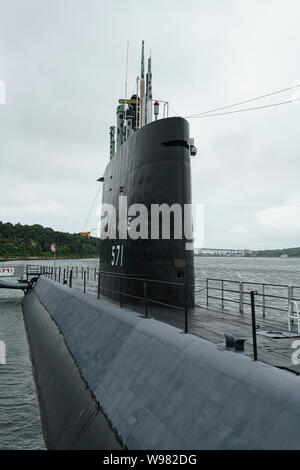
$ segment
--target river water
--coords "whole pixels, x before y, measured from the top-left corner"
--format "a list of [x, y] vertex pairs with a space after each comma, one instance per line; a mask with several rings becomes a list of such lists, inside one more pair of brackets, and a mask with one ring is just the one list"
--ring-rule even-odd
[[[12, 291], [1, 289], [0, 294], [0, 340], [5, 342], [7, 350], [6, 364], [0, 364], [0, 449], [45, 449], [41, 428], [39, 411], [28, 348], [21, 307], [22, 293], [17, 291]], [[195, 258], [195, 267], [196, 279], [216, 278], [250, 282], [261, 282], [275, 284], [300, 285], [300, 259], [242, 258], [213, 258], [207, 257], [203, 258]], [[97, 259], [91, 260], [57, 260], [57, 266], [80, 266], [98, 267]], [[29, 264], [29, 261], [19, 262], [2, 263], [10, 266], [18, 264]], [[35, 261], [31, 263], [44, 265], [50, 263], [45, 261]]]

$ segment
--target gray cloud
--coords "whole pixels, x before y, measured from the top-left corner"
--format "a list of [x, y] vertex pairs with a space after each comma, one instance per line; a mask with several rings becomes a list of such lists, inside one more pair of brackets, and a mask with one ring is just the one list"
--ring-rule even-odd
[[[300, 3], [296, 0], [259, 0], [165, 1], [37, 0], [1, 0], [0, 5], [0, 79], [7, 83], [7, 105], [0, 105], [0, 166], [1, 182], [0, 219], [24, 223], [39, 223], [66, 231], [80, 231], [97, 190], [96, 180], [103, 172], [108, 161], [109, 145], [108, 128], [114, 123], [117, 100], [124, 94], [126, 41], [130, 41], [128, 89], [133, 92], [139, 69], [141, 40], [145, 39], [147, 52], [152, 51], [154, 92], [168, 101], [177, 112], [185, 116], [285, 87], [300, 79], [299, 47], [300, 31]], [[194, 202], [205, 203], [205, 245], [216, 247], [244, 247], [253, 248], [299, 246], [300, 232], [297, 209], [300, 205], [299, 188], [299, 157], [300, 139], [298, 129], [300, 106], [289, 105], [278, 108], [220, 117], [191, 120], [191, 131], [199, 151], [197, 158], [192, 160]], [[288, 92], [261, 103], [290, 99]], [[284, 220], [279, 231], [274, 221]], [[94, 215], [88, 225], [96, 226]]]

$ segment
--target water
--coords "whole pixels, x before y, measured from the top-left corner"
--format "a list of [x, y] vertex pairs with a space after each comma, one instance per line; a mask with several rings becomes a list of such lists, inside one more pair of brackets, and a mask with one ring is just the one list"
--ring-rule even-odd
[[35, 392], [29, 355], [21, 308], [22, 293], [18, 291], [13, 292], [8, 290], [1, 290], [0, 295], [0, 339], [6, 343], [7, 352], [6, 365], [0, 364], [0, 449], [35, 449], [44, 447], [40, 426], [40, 421], [37, 401]]
[[[33, 377], [22, 313], [21, 302], [23, 295], [22, 291], [0, 289], [0, 340], [5, 342], [7, 351], [6, 364], [0, 364], [0, 449], [45, 449], [40, 422], [39, 409]], [[64, 261], [58, 260], [57, 265], [97, 266], [97, 260], [80, 260]], [[30, 264], [27, 262], [16, 262], [2, 263], [10, 266], [20, 264]], [[51, 264], [44, 261], [33, 261], [32, 264]]]
[[[205, 257], [195, 258], [195, 259], [195, 275], [196, 279], [199, 284], [196, 295], [196, 302], [201, 305], [206, 305], [206, 282], [198, 282], [207, 278], [216, 279], [232, 280], [246, 283], [243, 285], [244, 297], [244, 310], [245, 314], [250, 313], [250, 291], [255, 290], [260, 294], [256, 299], [256, 312], [259, 318], [264, 314], [267, 319], [285, 322], [288, 308], [288, 286], [299, 286], [293, 290], [294, 298], [300, 299], [300, 259], [265, 258]], [[224, 289], [227, 289], [224, 295], [225, 300], [224, 305], [225, 309], [230, 309], [239, 310], [240, 295], [239, 292], [240, 287], [238, 283], [224, 282]], [[214, 291], [214, 288], [221, 288], [221, 282], [209, 281], [209, 295], [220, 298], [218, 300], [213, 298], [209, 298], [209, 306], [221, 308], [222, 303], [220, 297], [222, 296], [221, 291]], [[281, 285], [284, 287], [278, 287], [246, 284], [251, 282], [269, 284]], [[271, 296], [278, 296], [283, 298], [276, 298]], [[263, 293], [266, 295], [263, 302]]]
[[[0, 449], [41, 449], [45, 448], [41, 429], [39, 411], [23, 320], [21, 306], [22, 292], [0, 289], [0, 340], [5, 341], [7, 348], [7, 365], [0, 365]], [[300, 285], [300, 259], [232, 258], [202, 258], [195, 258], [195, 265], [196, 279], [216, 278], [232, 280], [284, 284]], [[57, 266], [81, 266], [98, 267], [98, 260], [57, 260]], [[33, 261], [32, 264], [46, 265], [51, 263], [46, 261]], [[25, 262], [5, 263], [8, 265], [27, 264], [31, 262]]]
[[283, 259], [281, 258], [266, 258], [210, 257], [195, 257], [195, 274], [197, 279], [216, 278], [232, 280], [275, 284], [300, 285], [300, 258]]

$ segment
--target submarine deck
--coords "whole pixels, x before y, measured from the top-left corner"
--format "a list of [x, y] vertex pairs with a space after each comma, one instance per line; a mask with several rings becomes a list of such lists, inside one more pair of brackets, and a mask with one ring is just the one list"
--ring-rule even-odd
[[[245, 354], [253, 358], [252, 322], [250, 313], [241, 314], [231, 310], [212, 308], [199, 305], [193, 309], [190, 309], [188, 313], [188, 333], [195, 335], [212, 342], [216, 344], [222, 349], [226, 349], [224, 333], [228, 333], [234, 336], [236, 339], [241, 338], [245, 339], [245, 348], [244, 352], [235, 352], [238, 354]], [[295, 351], [292, 346], [295, 340], [300, 340], [300, 336], [297, 332], [296, 324], [293, 325], [291, 335], [288, 331], [287, 317], [277, 321], [273, 318], [263, 318], [262, 315], [256, 314], [258, 360], [273, 366], [290, 371], [300, 375], [300, 365], [293, 364], [292, 355]], [[150, 302], [148, 305], [148, 315], [155, 319], [169, 324], [180, 329], [184, 330], [184, 310], [178, 310], [162, 308]], [[97, 283], [90, 280], [86, 288], [86, 295], [97, 296]], [[144, 303], [129, 305], [123, 301], [124, 306], [136, 311], [144, 316]], [[80, 292], [83, 292], [83, 283], [78, 280], [71, 286]], [[108, 299], [101, 294], [102, 298]], [[110, 298], [109, 302], [114, 302]], [[300, 346], [300, 342], [297, 348], [298, 350]]]

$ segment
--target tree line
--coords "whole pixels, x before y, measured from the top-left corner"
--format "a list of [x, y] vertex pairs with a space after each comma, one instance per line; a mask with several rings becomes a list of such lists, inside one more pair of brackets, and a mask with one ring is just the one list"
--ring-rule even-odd
[[255, 251], [251, 252], [251, 256], [264, 257], [278, 257], [286, 255], [288, 255], [288, 257], [300, 257], [300, 247], [295, 247], [297, 248], [290, 248], [278, 250], [263, 250]]
[[50, 247], [52, 243], [56, 243], [56, 258], [80, 258], [97, 257], [99, 253], [98, 243], [98, 239], [94, 237], [88, 238], [79, 234], [72, 234], [53, 230], [52, 228], [42, 226], [37, 224], [31, 225], [21, 225], [20, 223], [14, 224], [8, 222], [4, 223], [0, 221], [0, 260], [8, 259], [45, 258], [53, 257]]

